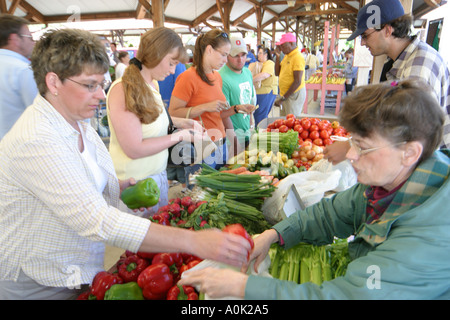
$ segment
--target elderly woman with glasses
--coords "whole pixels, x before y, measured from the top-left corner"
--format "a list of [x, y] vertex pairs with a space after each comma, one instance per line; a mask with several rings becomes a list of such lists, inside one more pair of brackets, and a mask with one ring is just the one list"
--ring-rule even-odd
[[118, 181], [112, 160], [104, 144], [91, 125], [83, 121], [92, 117], [100, 102], [106, 98], [104, 88], [108, 85], [103, 78], [110, 64], [104, 47], [96, 35], [80, 30], [64, 29], [50, 31], [37, 43], [32, 55], [31, 64], [40, 93], [0, 143], [0, 257], [0, 299], [71, 299], [90, 284], [97, 273], [103, 270], [105, 244], [134, 252], [185, 252], [239, 266], [245, 262], [250, 246], [246, 240], [238, 236], [211, 230], [197, 232], [153, 223], [148, 219], [118, 210], [120, 192], [134, 182], [134, 178]]
[[358, 183], [352, 187], [303, 210], [298, 211], [257, 237], [251, 259], [256, 259], [255, 269], [266, 256], [271, 244], [277, 242], [287, 249], [302, 242], [320, 245], [331, 243], [335, 237], [342, 238], [354, 237], [349, 244], [349, 252], [352, 259], [344, 276], [323, 282], [321, 286], [311, 283], [298, 284], [271, 278], [246, 274], [230, 270], [216, 270], [206, 269], [186, 274], [181, 284], [196, 284], [212, 296], [234, 296], [251, 299], [448, 299], [450, 295], [450, 243], [448, 201], [450, 193], [450, 150], [437, 150], [442, 137], [444, 118], [443, 112], [423, 82], [405, 81], [398, 83], [373, 85], [359, 88], [346, 99], [340, 116], [342, 124], [352, 133], [351, 147], [347, 155], [358, 175]]

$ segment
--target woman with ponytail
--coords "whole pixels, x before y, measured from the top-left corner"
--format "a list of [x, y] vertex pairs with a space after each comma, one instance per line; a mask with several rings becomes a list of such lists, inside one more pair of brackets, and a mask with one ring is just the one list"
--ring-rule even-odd
[[[221, 115], [221, 111], [226, 110], [229, 106], [222, 91], [222, 79], [218, 71], [227, 61], [227, 57], [231, 49], [231, 43], [228, 34], [219, 29], [214, 29], [199, 36], [196, 41], [193, 59], [193, 66], [181, 74], [177, 79], [172, 95], [169, 109], [169, 113], [173, 116], [189, 119], [194, 119], [200, 121], [210, 138], [216, 143], [217, 147], [215, 151], [210, 156], [206, 157], [203, 161], [214, 168], [218, 168], [227, 162], [228, 154], [226, 139], [228, 135], [230, 144], [236, 143], [233, 125], [229, 117], [222, 119]], [[191, 172], [195, 170], [198, 165], [194, 165], [189, 168]]]
[[132, 59], [122, 78], [113, 83], [108, 93], [107, 100], [107, 107], [108, 119], [111, 135], [109, 149], [117, 175], [121, 179], [133, 178], [139, 180], [151, 177], [157, 182], [161, 192], [160, 203], [141, 214], [145, 216], [155, 213], [159, 207], [168, 204], [168, 183], [166, 169], [169, 153], [167, 149], [180, 141], [193, 141], [195, 133], [201, 133], [202, 129], [199, 123], [190, 119], [172, 117], [173, 125], [181, 130], [168, 135], [169, 119], [159, 91], [157, 82], [174, 73], [176, 65], [187, 60], [187, 54], [180, 38], [173, 30], [163, 27], [151, 29], [142, 36], [136, 58]]

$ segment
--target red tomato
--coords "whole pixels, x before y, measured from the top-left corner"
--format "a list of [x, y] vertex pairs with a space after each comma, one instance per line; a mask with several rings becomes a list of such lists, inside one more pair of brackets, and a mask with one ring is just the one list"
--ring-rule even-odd
[[285, 117], [287, 118], [285, 119], [294, 118], [295, 121], [295, 115], [293, 114], [289, 114]]
[[[249, 243], [252, 250], [254, 247], [254, 242], [252, 237], [250, 236], [242, 225], [238, 223], [234, 224], [233, 224], [225, 226], [222, 230], [224, 232], [238, 235], [244, 237]], [[248, 252], [248, 259], [250, 256], [250, 252]]]
[[323, 143], [325, 146], [330, 145], [334, 142], [330, 139], [323, 139]]
[[331, 129], [331, 122], [327, 120], [324, 120], [320, 121], [318, 125], [320, 131], [321, 130], [328, 129], [330, 127]]
[[302, 126], [298, 124], [293, 127], [294, 131], [299, 132], [297, 133], [302, 133], [304, 130]]
[[314, 140], [319, 138], [320, 136], [319, 132], [317, 131], [310, 131], [309, 136], [310, 139]]
[[274, 128], [278, 128], [282, 125], [284, 124], [284, 120], [282, 119], [279, 119], [275, 120], [273, 124], [274, 126]]
[[275, 127], [274, 128], [274, 123], [272, 123], [268, 125], [267, 128], [268, 129], [274, 129]]
[[300, 133], [299, 135], [298, 142], [300, 146], [303, 142], [303, 138], [300, 137]]
[[308, 118], [304, 118], [301, 120], [301, 124], [304, 130], [309, 130], [309, 129], [311, 126], [311, 122]]
[[321, 139], [325, 139], [329, 138], [329, 134], [327, 130], [323, 129], [325, 130], [321, 130], [320, 133], [320, 137]]
[[319, 129], [318, 125], [314, 124], [312, 124], [309, 130], [312, 131], [319, 131]]
[[299, 119], [295, 119], [295, 124], [293, 125], [301, 125], [301, 120]]
[[344, 129], [341, 127], [334, 129], [333, 132], [334, 135], [343, 136], [345, 135]]
[[323, 146], [323, 140], [319, 138], [315, 139], [314, 138], [313, 143], [318, 146]]
[[283, 124], [284, 125], [281, 125], [278, 129], [280, 133], [284, 133], [288, 131], [289, 130], [288, 126], [287, 126]]
[[320, 124], [320, 119], [316, 118], [311, 118], [310, 120], [312, 125], [315, 124], [313, 125], [318, 125], [319, 122]]
[[300, 133], [300, 137], [303, 139], [307, 139], [309, 136], [309, 131], [305, 130], [304, 131]]
[[295, 122], [294, 118], [287, 118], [285, 122], [285, 125], [289, 128], [293, 128], [295, 123]]

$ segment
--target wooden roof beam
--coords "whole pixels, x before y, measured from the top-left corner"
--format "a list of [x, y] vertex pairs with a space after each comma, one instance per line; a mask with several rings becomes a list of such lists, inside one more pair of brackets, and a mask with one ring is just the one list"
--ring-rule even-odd
[[47, 23], [45, 17], [36, 9], [32, 6], [26, 1], [22, 0], [18, 5], [21, 10], [25, 12], [26, 12], [32, 16], [32, 20], [33, 20], [36, 22], [44, 24]]
[[21, 1], [22, 0], [13, 0], [11, 4], [9, 9], [8, 10], [8, 14], [9, 14], [13, 15], [15, 11], [18, 7]]
[[217, 6], [218, 5], [214, 5], [200, 15], [194, 20], [190, 23], [192, 27], [195, 27], [199, 25], [200, 23], [205, 22], [219, 10]]
[[7, 11], [6, 0], [0, 0], [0, 13], [7, 13]]

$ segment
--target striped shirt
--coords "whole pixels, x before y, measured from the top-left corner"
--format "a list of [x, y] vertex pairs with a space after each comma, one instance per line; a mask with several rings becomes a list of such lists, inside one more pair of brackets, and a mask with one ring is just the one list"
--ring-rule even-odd
[[0, 280], [16, 280], [21, 270], [28, 276], [44, 286], [63, 287], [71, 287], [91, 282], [96, 273], [103, 269], [104, 251], [104, 244], [119, 247], [133, 251], [138, 250], [149, 228], [150, 221], [118, 210], [119, 196], [119, 185], [110, 156], [105, 146], [93, 128], [85, 122], [79, 122], [87, 140], [95, 146], [94, 155], [99, 166], [107, 176], [107, 182], [102, 194], [98, 191], [94, 176], [78, 148], [79, 132], [72, 128], [69, 123], [39, 94], [33, 104], [26, 111], [0, 143], [0, 257]]
[[443, 144], [442, 147], [450, 148], [450, 72], [447, 64], [436, 50], [424, 42], [419, 40], [417, 37], [413, 37], [413, 40], [400, 55], [394, 63], [390, 71], [386, 74], [387, 80], [401, 80], [409, 78], [418, 78], [428, 83], [433, 90], [440, 105], [444, 110], [446, 115], [445, 119]]

